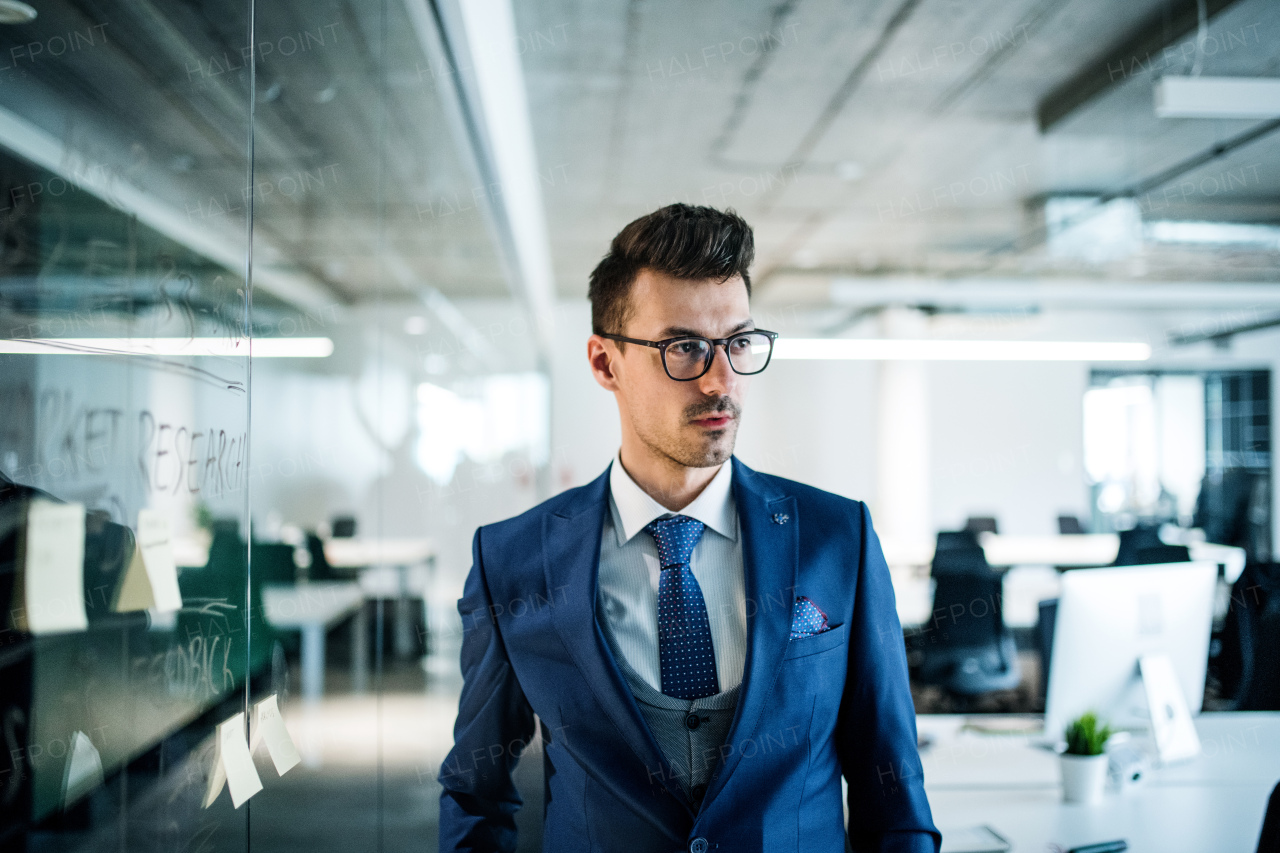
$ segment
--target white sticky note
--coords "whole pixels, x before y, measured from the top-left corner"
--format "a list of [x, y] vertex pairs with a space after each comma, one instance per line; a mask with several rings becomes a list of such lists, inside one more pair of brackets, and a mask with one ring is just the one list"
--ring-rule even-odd
[[14, 627], [37, 634], [83, 630], [88, 629], [83, 590], [83, 565], [85, 530], [85, 508], [81, 503], [58, 503], [36, 499], [29, 504], [21, 560], [22, 570], [18, 576], [14, 598], [23, 604], [13, 612]]
[[215, 801], [225, 782], [229, 789], [234, 807], [238, 808], [245, 801], [262, 789], [262, 784], [252, 760], [251, 754], [243, 734], [244, 714], [240, 712], [218, 726], [215, 742], [215, 757], [204, 804], [206, 809]]
[[265, 740], [269, 753], [278, 774], [282, 776], [301, 761], [300, 755], [284, 723], [278, 707], [277, 695], [273, 694], [267, 698], [255, 704], [254, 713], [255, 720], [250, 745], [250, 753], [255, 752], [261, 742]]
[[221, 754], [220, 739], [215, 729], [214, 744], [214, 755], [203, 805], [207, 809], [215, 802], [226, 782], [226, 774], [221, 761]]
[[141, 555], [151, 587], [154, 608], [162, 612], [181, 610], [182, 602], [167, 515], [155, 510], [143, 509], [138, 512], [137, 547]]
[[62, 797], [64, 808], [74, 804], [89, 792], [103, 784], [104, 774], [99, 752], [87, 735], [80, 731], [73, 733], [63, 776]]

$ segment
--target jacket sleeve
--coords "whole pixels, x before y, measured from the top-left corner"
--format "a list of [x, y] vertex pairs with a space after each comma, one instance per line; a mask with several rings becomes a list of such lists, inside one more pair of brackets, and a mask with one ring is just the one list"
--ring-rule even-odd
[[485, 578], [481, 545], [481, 530], [477, 530], [473, 543], [473, 563], [457, 606], [464, 627], [460, 661], [464, 680], [454, 730], [454, 746], [440, 768], [438, 779], [443, 788], [440, 799], [439, 850], [513, 853], [517, 845], [515, 814], [523, 802], [511, 777], [520, 755], [534, 733], [534, 714], [513, 671], [496, 620]]
[[933, 822], [923, 783], [923, 773], [917, 747], [915, 712], [910, 693], [904, 641], [888, 567], [865, 505], [859, 504], [861, 517], [853, 520], [860, 528], [861, 550], [849, 639], [849, 657], [846, 682], [837, 731], [837, 749], [848, 785], [849, 841], [854, 853], [937, 853], [942, 839]]

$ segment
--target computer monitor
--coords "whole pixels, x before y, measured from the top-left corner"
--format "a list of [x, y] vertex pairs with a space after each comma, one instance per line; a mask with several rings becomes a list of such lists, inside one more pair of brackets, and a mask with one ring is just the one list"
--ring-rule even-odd
[[1143, 728], [1148, 721], [1146, 700], [1138, 668], [1139, 657], [1153, 652], [1169, 656], [1192, 714], [1198, 713], [1202, 706], [1218, 569], [1213, 563], [1189, 562], [1069, 571], [1063, 575], [1051, 657], [1045, 715], [1045, 736], [1052, 740], [1060, 739], [1067, 723], [1090, 709], [1117, 728]]

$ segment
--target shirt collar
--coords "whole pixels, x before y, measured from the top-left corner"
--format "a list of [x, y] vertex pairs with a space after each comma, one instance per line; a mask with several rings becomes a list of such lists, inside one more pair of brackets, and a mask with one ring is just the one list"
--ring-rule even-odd
[[736, 509], [731, 488], [732, 474], [732, 462], [725, 463], [694, 501], [676, 513], [669, 511], [639, 487], [623, 467], [618, 453], [615, 457], [610, 474], [610, 486], [620, 547], [640, 532], [653, 520], [672, 514], [685, 515], [696, 519], [729, 540], [735, 540], [737, 528]]

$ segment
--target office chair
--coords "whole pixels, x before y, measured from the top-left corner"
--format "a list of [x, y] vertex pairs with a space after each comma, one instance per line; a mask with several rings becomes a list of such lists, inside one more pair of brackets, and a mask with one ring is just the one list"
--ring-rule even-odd
[[1051, 662], [1052, 649], [1059, 598], [1040, 600], [1038, 604], [1038, 619], [1035, 632], [1037, 651], [1041, 669], [1041, 678], [1039, 686], [1039, 691], [1041, 700], [1047, 699], [1047, 688]]
[[1265, 815], [1256, 853], [1280, 853], [1280, 783], [1278, 783], [1271, 793]]
[[1162, 544], [1154, 547], [1142, 547], [1137, 550], [1137, 565], [1186, 562], [1191, 560], [1187, 546]]
[[351, 516], [336, 516], [331, 519], [331, 534], [333, 538], [352, 538], [356, 535], [357, 527], [357, 523], [355, 517]]
[[1057, 521], [1060, 535], [1082, 535], [1087, 532], [1078, 517], [1073, 515], [1058, 515]]
[[997, 520], [993, 517], [985, 516], [973, 516], [966, 519], [965, 530], [971, 531], [975, 533], [987, 533], [998, 534], [998, 529]]
[[1119, 535], [1120, 542], [1117, 555], [1111, 566], [1143, 565], [1143, 561], [1139, 557], [1139, 551], [1143, 549], [1164, 547], [1164, 543], [1159, 538], [1156, 528], [1145, 525], [1139, 525], [1129, 530], [1121, 531]]
[[1232, 588], [1231, 599], [1222, 634], [1222, 649], [1217, 659], [1217, 673], [1224, 695], [1232, 697], [1231, 710], [1280, 710], [1280, 659], [1275, 650], [1280, 648], [1280, 563], [1249, 563]]
[[1001, 586], [1002, 574], [991, 569], [980, 548], [940, 548], [934, 558], [932, 570], [936, 586], [932, 621], [923, 638], [923, 658], [919, 672], [921, 683], [938, 685], [962, 700], [993, 691], [1013, 689], [1021, 682], [1021, 675], [1014, 641], [1003, 620]]
[[294, 546], [286, 543], [264, 543], [256, 542], [252, 545], [250, 567], [256, 582], [260, 584], [286, 584], [291, 585], [297, 583], [297, 567], [294, 557]]
[[323, 541], [313, 531], [307, 531], [306, 536], [306, 545], [311, 558], [311, 564], [308, 570], [308, 579], [314, 581], [322, 581], [348, 579], [339, 574], [328, 561], [324, 549]]
[[974, 549], [981, 550], [975, 531], [966, 529], [958, 531], [939, 531], [937, 534], [935, 551], [940, 552], [946, 550], [970, 550]]

